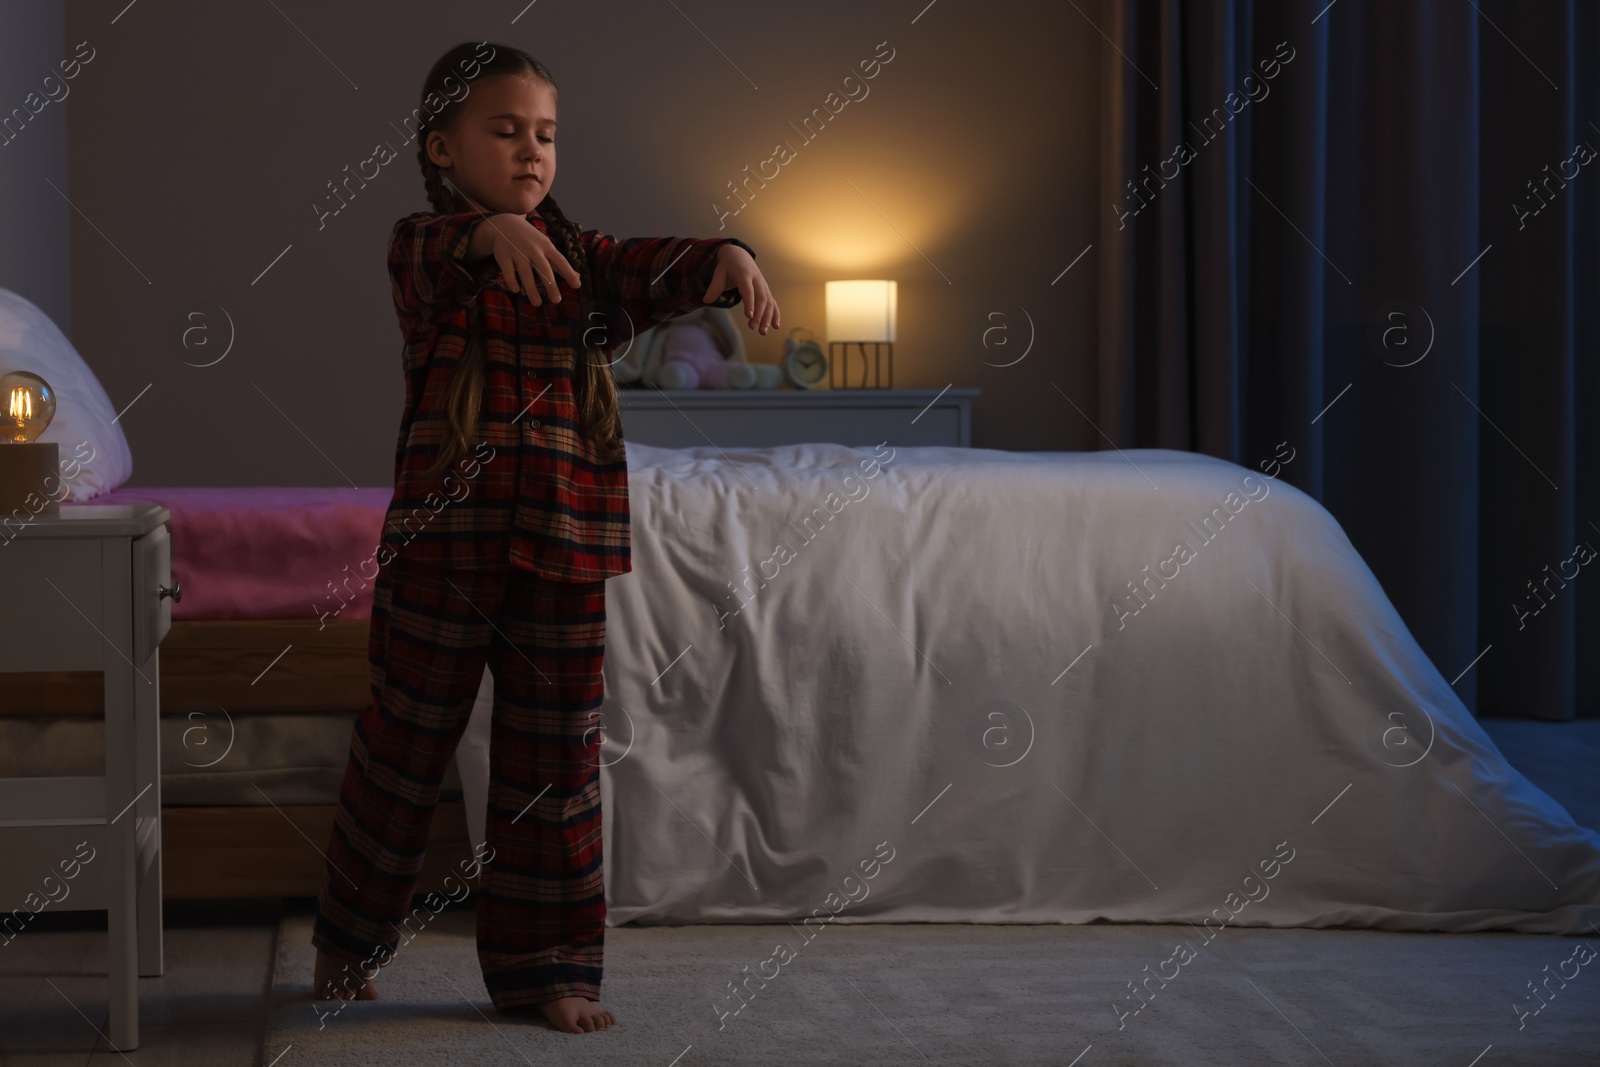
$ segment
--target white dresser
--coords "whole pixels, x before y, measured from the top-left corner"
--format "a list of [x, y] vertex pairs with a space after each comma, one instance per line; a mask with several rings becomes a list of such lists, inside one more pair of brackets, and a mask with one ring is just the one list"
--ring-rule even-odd
[[678, 448], [713, 445], [720, 447], [761, 447], [814, 442], [872, 447], [886, 441], [893, 446], [935, 446], [970, 447], [970, 405], [979, 389], [954, 387], [943, 389], [854, 389], [694, 390], [618, 389], [625, 440], [659, 447]]
[[138, 1046], [137, 977], [163, 974], [160, 841], [159, 646], [170, 627], [172, 601], [181, 595], [172, 581], [168, 508], [153, 505], [62, 507], [58, 516], [38, 516], [25, 526], [4, 529], [0, 550], [0, 685], [11, 672], [103, 671], [105, 774], [81, 777], [0, 778], [0, 938], [27, 937], [30, 921], [44, 911], [107, 910], [110, 1043], [122, 1052]]

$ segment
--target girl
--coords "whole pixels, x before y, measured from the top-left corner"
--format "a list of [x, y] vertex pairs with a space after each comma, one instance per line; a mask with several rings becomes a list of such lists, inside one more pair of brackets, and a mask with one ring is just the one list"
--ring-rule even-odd
[[458, 45], [436, 62], [423, 88], [418, 153], [432, 212], [409, 215], [393, 228], [387, 259], [405, 348], [406, 398], [396, 456], [395, 490], [380, 543], [369, 642], [372, 701], [354, 725], [313, 931], [318, 998], [372, 999], [377, 969], [395, 955], [400, 932], [444, 905], [412, 902], [442, 776], [468, 718], [486, 663], [495, 680], [486, 840], [478, 846], [477, 952], [488, 992], [499, 1011], [536, 1010], [563, 1032], [593, 1032], [616, 1022], [599, 1004], [604, 925], [598, 731], [592, 725], [603, 695], [604, 579], [630, 571], [627, 469], [614, 382], [604, 348], [704, 303], [744, 307], [749, 327], [764, 334], [781, 324], [778, 307], [747, 246], [733, 239], [642, 238], [622, 241], [572, 225], [549, 194], [556, 172], [556, 88], [549, 72], [525, 51], [486, 43]]

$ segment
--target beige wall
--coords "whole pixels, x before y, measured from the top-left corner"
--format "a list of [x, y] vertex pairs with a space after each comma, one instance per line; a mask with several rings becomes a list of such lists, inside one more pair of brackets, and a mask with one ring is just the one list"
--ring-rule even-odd
[[[1094, 347], [1095, 251], [1053, 287], [1051, 282], [1096, 234], [1098, 34], [1073, 7], [1043, 0], [907, 3], [678, 1], [545, 2], [487, 19], [428, 3], [235, 5], [178, 0], [133, 5], [82, 4], [68, 8], [63, 56], [88, 40], [96, 55], [74, 84], [70, 115], [71, 271], [71, 336], [121, 409], [137, 463], [131, 485], [389, 485], [402, 395], [400, 344], [383, 257], [388, 230], [398, 217], [426, 207], [412, 143], [398, 131], [433, 60], [455, 42], [488, 38], [527, 49], [550, 66], [561, 87], [560, 170], [553, 190], [573, 219], [621, 237], [662, 234], [715, 235], [725, 184], [788, 140], [796, 157], [721, 230], [750, 242], [784, 309], [784, 323], [822, 330], [822, 282], [831, 277], [892, 276], [901, 288], [896, 385], [981, 387], [973, 430], [978, 447], [1048, 450], [1094, 447], [1093, 432], [1051, 386], [1053, 381], [1086, 410]], [[809, 145], [791, 129], [886, 40], [894, 57]], [[401, 153], [320, 228], [314, 206], [382, 140]], [[747, 335], [753, 359], [776, 359], [780, 337]], [[1025, 308], [1037, 333], [1032, 352], [1011, 368], [1026, 339]]]

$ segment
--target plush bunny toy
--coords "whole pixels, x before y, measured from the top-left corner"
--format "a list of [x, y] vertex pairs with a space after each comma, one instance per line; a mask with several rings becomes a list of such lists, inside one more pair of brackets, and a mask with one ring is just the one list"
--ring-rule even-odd
[[734, 388], [739, 389], [754, 387], [757, 373], [748, 363], [727, 359], [710, 333], [706, 329], [678, 328], [670, 331], [663, 341], [661, 361], [656, 377], [656, 385], [661, 389]]
[[636, 384], [670, 390], [707, 388], [740, 389], [756, 387], [759, 378], [756, 370], [747, 360], [741, 337], [727, 309], [706, 306], [686, 313], [641, 334], [613, 366], [613, 374], [620, 385]]

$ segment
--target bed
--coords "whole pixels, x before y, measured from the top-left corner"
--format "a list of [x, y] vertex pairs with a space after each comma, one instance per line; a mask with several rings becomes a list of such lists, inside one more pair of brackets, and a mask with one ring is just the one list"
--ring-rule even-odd
[[601, 711], [608, 912], [612, 924], [785, 921], [1144, 922], [1586, 933], [1600, 923], [1600, 839], [1506, 762], [1413, 638], [1331, 514], [1291, 485], [1218, 459], [1165, 449], [1071, 454], [943, 448], [853, 449], [821, 444], [750, 450], [630, 447], [635, 570], [608, 583], [607, 699]]
[[[609, 923], [781, 921], [1149, 922], [1578, 933], [1600, 925], [1600, 837], [1510, 767], [1412, 637], [1332, 516], [1279, 478], [1184, 452], [1025, 453], [928, 447], [863, 449], [817, 444], [755, 449], [664, 449], [629, 443], [634, 570], [609, 582], [602, 759]], [[0, 370], [39, 368], [56, 387], [61, 408], [47, 438], [94, 454], [73, 477], [73, 503], [157, 502], [169, 508], [174, 574], [185, 590], [161, 655], [165, 891], [176, 898], [315, 894], [352, 720], [366, 704], [372, 560], [388, 489], [130, 489], [128, 445], [102, 388], [46, 315], [0, 289]], [[98, 676], [10, 675], [0, 690], [0, 775], [86, 774], [100, 761]], [[436, 881], [482, 838], [492, 680], [486, 674], [435, 819], [425, 878]]]
[[[1072, 454], [936, 448], [662, 449], [629, 444], [635, 570], [608, 583], [607, 697], [600, 713], [609, 923], [782, 921], [1167, 922], [1577, 933], [1600, 917], [1600, 838], [1509, 766], [1418, 647], [1330, 514], [1286, 483], [1207, 456], [1161, 450]], [[322, 862], [307, 842], [326, 837], [353, 718], [365, 704], [371, 558], [387, 489], [116, 489], [94, 503], [160, 502], [171, 510], [175, 574], [185, 587], [162, 658], [168, 896], [314, 894]], [[95, 679], [35, 677], [0, 703], [0, 774], [76, 773], [99, 757]], [[486, 675], [436, 822], [430, 869], [481, 839], [492, 679]]]

